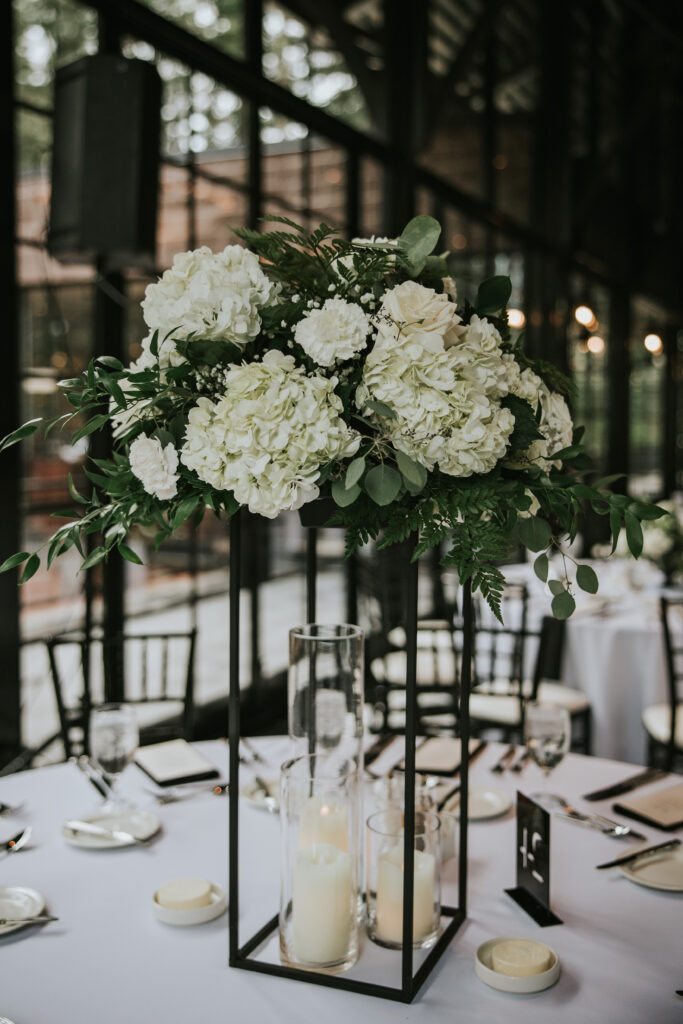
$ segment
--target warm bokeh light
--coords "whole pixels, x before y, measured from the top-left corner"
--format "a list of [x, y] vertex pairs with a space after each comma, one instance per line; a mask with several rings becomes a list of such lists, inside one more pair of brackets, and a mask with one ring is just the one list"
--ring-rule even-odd
[[574, 310], [574, 315], [577, 322], [582, 325], [588, 327], [597, 320], [593, 311], [588, 305], [580, 305]]
[[453, 249], [457, 250], [461, 250], [467, 247], [467, 239], [465, 235], [460, 233], [458, 233], [453, 236], [452, 245]]
[[526, 317], [522, 310], [517, 308], [508, 308], [508, 323], [511, 328], [520, 329], [524, 327], [526, 323]]
[[604, 352], [605, 348], [605, 343], [603, 338], [597, 335], [593, 335], [587, 339], [586, 345], [588, 350], [589, 351], [594, 354], [600, 354]]
[[655, 354], [660, 354], [663, 350], [663, 342], [661, 337], [655, 333], [649, 333], [644, 339], [643, 343], [648, 352]]

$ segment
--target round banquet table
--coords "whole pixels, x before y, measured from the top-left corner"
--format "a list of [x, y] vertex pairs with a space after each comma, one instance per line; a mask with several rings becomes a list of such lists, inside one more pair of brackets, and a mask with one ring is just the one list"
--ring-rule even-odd
[[[0, 860], [0, 885], [26, 885], [41, 891], [59, 922], [23, 929], [0, 939], [0, 1013], [18, 1024], [177, 1024], [233, 1021], [242, 1024], [347, 1024], [349, 1016], [379, 1024], [396, 1024], [397, 1020], [488, 1024], [564, 1022], [594, 1024], [681, 1021], [683, 1004], [674, 991], [683, 987], [681, 952], [683, 895], [656, 891], [633, 884], [615, 870], [596, 871], [595, 865], [627, 851], [630, 844], [554, 818], [552, 829], [551, 876], [552, 907], [565, 924], [541, 930], [502, 890], [515, 884], [515, 821], [512, 809], [500, 819], [471, 823], [469, 845], [470, 873], [468, 917], [413, 1005], [405, 1006], [368, 996], [227, 968], [227, 916], [193, 928], [172, 928], [154, 919], [151, 894], [163, 883], [176, 877], [202, 877], [227, 885], [227, 800], [209, 793], [159, 807], [145, 790], [145, 776], [133, 765], [124, 774], [121, 787], [161, 818], [163, 831], [151, 846], [92, 851], [68, 845], [59, 832], [63, 821], [94, 809], [98, 795], [74, 764], [62, 764], [0, 779], [0, 801], [26, 803], [22, 813], [0, 818], [0, 842], [28, 823], [34, 828], [30, 847]], [[277, 910], [279, 841], [277, 817], [240, 801], [242, 885], [240, 939], [244, 941]], [[489, 988], [475, 977], [473, 959], [478, 945], [495, 936], [531, 937], [548, 943], [560, 956], [562, 973], [555, 987], [534, 995], [508, 995]], [[570, 754], [554, 773], [549, 787], [574, 802], [608, 814], [610, 802], [584, 805], [580, 794], [628, 777], [631, 767], [621, 763]], [[541, 787], [540, 771], [530, 764], [520, 777], [489, 772], [503, 748], [491, 743], [471, 766], [472, 782], [503, 790], [531, 792]], [[285, 739], [257, 741], [273, 767], [288, 753]], [[227, 745], [218, 741], [198, 745], [220, 770], [227, 769]], [[455, 860], [445, 867], [444, 898], [454, 898]], [[381, 950], [384, 966], [394, 967], [398, 954]], [[638, 826], [652, 841], [661, 841], [664, 833]]]
[[[615, 560], [592, 563], [601, 582], [598, 595], [586, 595], [574, 587], [577, 609], [567, 623], [561, 678], [562, 682], [585, 693], [590, 700], [592, 720], [592, 752], [602, 757], [642, 764], [647, 764], [647, 736], [641, 720], [644, 707], [668, 701], [665, 646], [659, 604], [663, 575], [650, 563]], [[549, 615], [551, 598], [546, 588], [536, 577], [529, 563], [505, 567], [507, 580], [526, 584], [529, 595], [529, 624], [532, 629], [539, 626], [542, 615]], [[673, 618], [673, 629], [683, 631], [683, 619]], [[529, 656], [535, 656], [535, 647], [530, 645]], [[531, 657], [526, 665], [529, 673], [532, 666]]]

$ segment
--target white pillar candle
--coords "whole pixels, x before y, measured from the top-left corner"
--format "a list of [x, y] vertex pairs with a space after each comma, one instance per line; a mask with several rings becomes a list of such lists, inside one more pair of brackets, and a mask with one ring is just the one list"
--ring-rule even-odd
[[329, 843], [319, 843], [297, 852], [294, 871], [292, 905], [293, 949], [297, 960], [313, 964], [336, 963], [348, 954], [355, 906], [352, 896], [351, 860], [348, 853]]
[[[388, 942], [401, 944], [403, 940], [403, 886], [404, 872], [402, 847], [396, 845], [380, 854], [378, 860], [376, 911], [376, 933], [378, 938]], [[413, 920], [413, 941], [418, 941], [434, 931], [434, 903], [435, 857], [430, 852], [416, 850], [414, 854], [414, 897]]]
[[340, 849], [348, 852], [348, 805], [342, 801], [336, 801], [323, 797], [315, 796], [309, 798], [302, 808], [299, 829], [299, 849], [304, 849], [317, 843], [328, 843]]

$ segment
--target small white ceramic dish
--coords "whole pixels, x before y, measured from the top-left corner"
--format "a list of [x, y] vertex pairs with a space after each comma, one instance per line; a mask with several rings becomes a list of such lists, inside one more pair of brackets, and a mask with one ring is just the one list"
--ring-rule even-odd
[[[512, 798], [504, 791], [477, 785], [470, 785], [468, 795], [468, 820], [484, 820], [498, 817], [506, 813], [512, 805]], [[459, 817], [460, 811], [460, 796], [458, 792], [446, 805], [444, 809]]]
[[[240, 790], [240, 795], [244, 797], [251, 805], [259, 809], [268, 810], [266, 803], [266, 795], [263, 791], [253, 780], [244, 785]], [[279, 779], [263, 778], [267, 786], [272, 797], [279, 802]]]
[[202, 924], [212, 920], [224, 913], [227, 908], [227, 894], [221, 887], [212, 883], [211, 888], [211, 903], [202, 907], [182, 910], [166, 908], [157, 902], [157, 891], [153, 897], [153, 912], [158, 920], [169, 925], [184, 927]]
[[640, 858], [622, 866], [619, 870], [627, 879], [645, 887], [672, 892], [683, 892], [683, 850], [677, 848], [644, 855]]
[[[45, 899], [42, 894], [33, 889], [21, 886], [0, 887], [0, 918], [6, 919], [19, 918], [28, 918], [40, 915], [45, 908]], [[23, 923], [10, 925], [0, 926], [0, 937], [24, 927]]]
[[[147, 840], [157, 833], [161, 826], [160, 819], [148, 811], [135, 808], [129, 808], [114, 812], [94, 813], [80, 819], [104, 828], [127, 832], [139, 840]], [[113, 837], [92, 835], [68, 829], [65, 824], [62, 828], [62, 836], [72, 845], [90, 849], [110, 849], [134, 846], [135, 842]]]
[[500, 937], [486, 941], [478, 948], [475, 958], [475, 972], [478, 978], [491, 987], [504, 992], [522, 994], [528, 994], [542, 991], [555, 984], [559, 977], [560, 971], [559, 956], [549, 947], [545, 946], [551, 958], [551, 966], [545, 971], [539, 974], [518, 977], [502, 974], [492, 969], [492, 948], [500, 942], [511, 941], [510, 937]]

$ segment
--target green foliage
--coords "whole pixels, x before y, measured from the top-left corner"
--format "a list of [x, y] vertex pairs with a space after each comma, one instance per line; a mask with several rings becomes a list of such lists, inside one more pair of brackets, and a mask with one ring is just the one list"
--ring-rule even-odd
[[510, 297], [512, 285], [509, 276], [495, 276], [480, 283], [475, 304], [477, 313], [481, 316], [497, 313], [505, 309]]

